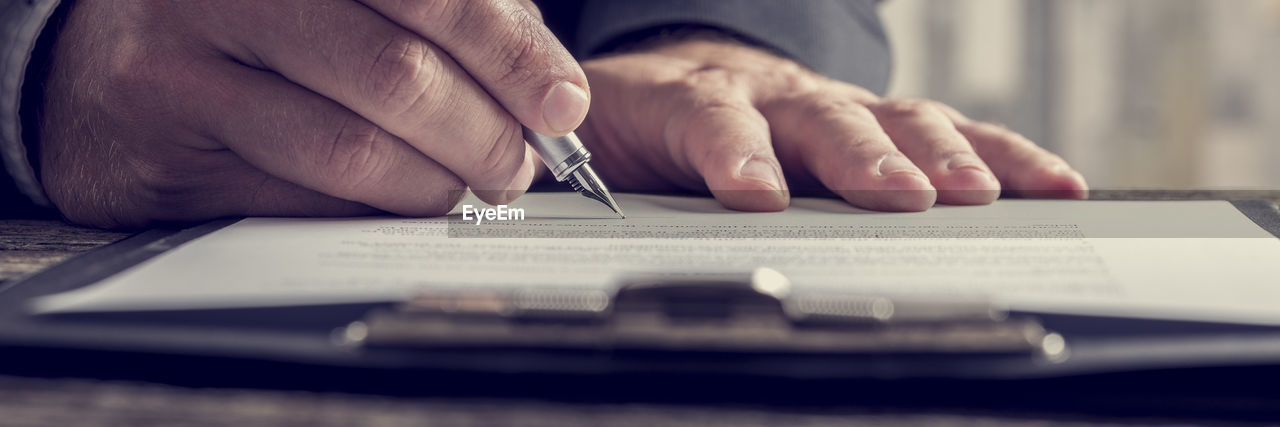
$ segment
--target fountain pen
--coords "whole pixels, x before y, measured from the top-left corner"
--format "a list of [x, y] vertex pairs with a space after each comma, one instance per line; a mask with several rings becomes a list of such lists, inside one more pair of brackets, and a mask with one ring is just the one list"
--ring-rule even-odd
[[588, 198], [601, 202], [624, 219], [622, 210], [603, 183], [588, 163], [592, 156], [573, 132], [561, 137], [551, 137], [539, 134], [525, 127], [523, 131], [524, 138], [540, 156], [558, 182], [568, 181], [573, 190]]

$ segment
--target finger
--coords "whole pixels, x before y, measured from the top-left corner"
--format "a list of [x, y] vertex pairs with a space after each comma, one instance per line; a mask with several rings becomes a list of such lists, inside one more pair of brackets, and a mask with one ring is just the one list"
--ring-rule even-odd
[[1022, 135], [1000, 126], [971, 120], [950, 106], [938, 104], [941, 110], [955, 123], [958, 130], [970, 140], [981, 157], [985, 158], [998, 179], [1013, 193], [1023, 197], [1088, 199], [1088, 186], [1084, 177], [1060, 157], [1040, 147]]
[[578, 127], [586, 116], [589, 105], [589, 90], [585, 75], [576, 61], [535, 13], [531, 13], [520, 1], [504, 0], [424, 1], [382, 0], [359, 0], [389, 19], [419, 34], [443, 47], [472, 76], [522, 123], [541, 134], [562, 135]]
[[[255, 13], [243, 21], [220, 23], [237, 30], [235, 41], [223, 41], [221, 47], [242, 62], [253, 65], [255, 61], [296, 83], [337, 102], [403, 140], [452, 171], [488, 203], [506, 203], [525, 191], [533, 179], [533, 157], [528, 155], [519, 124], [440, 48], [357, 3], [343, 0], [284, 0], [277, 2], [252, 2]], [[280, 25], [261, 16], [298, 15], [299, 25]]]
[[204, 110], [191, 115], [204, 118], [195, 125], [234, 151], [258, 169], [310, 189], [339, 198], [362, 203], [385, 211], [408, 216], [437, 216], [447, 213], [461, 196], [465, 185], [451, 172], [404, 142], [332, 101], [305, 90], [271, 73], [252, 69], [227, 62], [210, 65], [202, 78], [207, 82], [191, 98], [204, 100]]
[[996, 176], [1013, 193], [1023, 197], [1084, 199], [1088, 198], [1088, 186], [1084, 177], [1060, 157], [1045, 150], [1016, 132], [988, 123], [969, 122], [957, 124], [957, 128], [969, 138], [980, 156], [986, 159]]
[[669, 128], [668, 140], [674, 142], [678, 148], [672, 151], [681, 154], [704, 181], [706, 186], [721, 204], [731, 209], [747, 211], [777, 211], [785, 209], [789, 203], [786, 181], [783, 177], [781, 166], [773, 150], [767, 121], [745, 98], [736, 100], [726, 100], [701, 104], [691, 103], [685, 111], [678, 111], [672, 116], [677, 118]]
[[929, 101], [905, 100], [888, 100], [869, 106], [882, 126], [893, 141], [912, 161], [924, 171], [938, 191], [939, 203], [971, 205], [990, 204], [1000, 195], [1000, 184], [988, 166], [976, 152], [965, 136], [959, 132], [944, 112]]
[[853, 205], [869, 209], [889, 211], [922, 211], [932, 206], [937, 198], [936, 192], [923, 172], [896, 148], [869, 109], [837, 91], [783, 97], [763, 104], [762, 110], [770, 122], [777, 152], [788, 168], [796, 167], [810, 173], [827, 188], [837, 193]]

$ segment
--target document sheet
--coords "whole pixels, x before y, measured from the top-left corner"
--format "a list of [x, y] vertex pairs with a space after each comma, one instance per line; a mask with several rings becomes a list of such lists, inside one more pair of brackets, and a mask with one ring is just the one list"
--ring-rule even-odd
[[91, 286], [37, 300], [32, 309], [42, 313], [195, 309], [396, 301], [426, 290], [539, 287], [612, 289], [624, 277], [640, 274], [678, 278], [772, 267], [790, 277], [794, 292], [818, 291], [884, 295], [901, 298], [990, 298], [1017, 310], [1142, 317], [1280, 324], [1280, 243], [1226, 201], [1137, 202], [1104, 201], [1002, 200], [988, 206], [941, 206], [919, 213], [881, 213], [856, 209], [837, 199], [797, 198], [785, 212], [749, 213], [725, 210], [712, 198], [619, 194], [617, 199], [629, 216], [621, 220], [599, 204], [573, 193], [532, 193], [500, 209], [468, 196], [449, 217], [422, 219], [391, 217], [326, 219], [249, 218], [192, 241]]

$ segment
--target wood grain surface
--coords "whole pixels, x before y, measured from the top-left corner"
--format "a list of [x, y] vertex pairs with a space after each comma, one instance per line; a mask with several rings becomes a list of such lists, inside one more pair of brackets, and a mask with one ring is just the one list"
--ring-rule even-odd
[[[0, 376], [0, 426], [216, 426], [225, 425], [248, 426], [482, 426], [505, 425], [540, 426], [787, 426], [864, 425], [909, 426], [971, 425], [1021, 426], [1121, 424], [1168, 424], [1177, 420], [1133, 418], [1109, 419], [1070, 414], [1014, 414], [973, 411], [925, 412], [870, 407], [814, 408], [805, 409], [731, 406], [704, 406], [642, 403], [626, 404], [594, 404], [510, 398], [493, 399], [403, 398], [384, 396], [273, 390], [213, 389], [179, 387], [170, 385], [66, 378], [59, 379]], [[128, 237], [129, 233], [82, 228], [51, 220], [0, 220], [0, 285], [80, 253]], [[1094, 192], [1094, 199], [1259, 199], [1280, 200], [1280, 192], [1124, 192]]]
[[10, 220], [0, 220], [0, 284], [25, 274], [31, 273], [63, 260], [73, 255], [121, 240], [131, 234], [75, 226], [56, 220]]

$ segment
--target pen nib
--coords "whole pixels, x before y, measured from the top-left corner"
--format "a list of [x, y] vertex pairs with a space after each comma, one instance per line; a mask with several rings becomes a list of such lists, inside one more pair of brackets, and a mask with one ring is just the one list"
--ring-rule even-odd
[[566, 178], [575, 191], [579, 192], [584, 196], [598, 201], [604, 204], [621, 217], [625, 219], [625, 215], [620, 207], [613, 198], [610, 193], [590, 166], [584, 163], [575, 170], [571, 175]]

